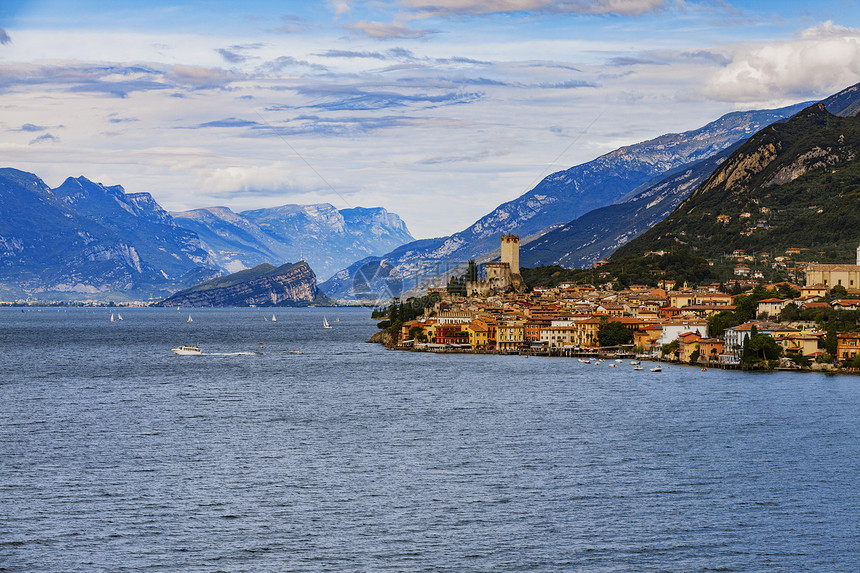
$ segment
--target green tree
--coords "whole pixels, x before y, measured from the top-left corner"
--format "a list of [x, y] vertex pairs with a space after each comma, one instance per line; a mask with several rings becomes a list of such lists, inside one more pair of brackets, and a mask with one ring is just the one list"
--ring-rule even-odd
[[740, 324], [736, 319], [734, 311], [724, 310], [708, 318], [708, 332], [713, 337], [722, 337], [724, 334], [727, 328]]
[[669, 343], [662, 345], [661, 350], [661, 355], [664, 356], [670, 355], [670, 358], [676, 358], [677, 353], [679, 349], [680, 342], [677, 339]]
[[468, 267], [465, 276], [465, 280], [470, 282], [474, 282], [478, 280], [478, 268], [476, 262], [473, 260], [468, 260]]
[[848, 297], [847, 288], [842, 285], [834, 285], [830, 290], [826, 298], [828, 302]]
[[792, 322], [798, 320], [800, 317], [800, 308], [794, 302], [790, 302], [783, 308], [779, 315], [779, 322]]
[[825, 349], [828, 354], [832, 356], [836, 356], [838, 344], [838, 334], [836, 325], [836, 321], [831, 319], [827, 322], [825, 340]]
[[597, 334], [598, 338], [598, 342], [600, 346], [617, 346], [632, 343], [634, 336], [633, 331], [627, 328], [619, 321], [610, 321], [605, 317], [601, 319]]
[[465, 295], [465, 276], [457, 277], [452, 275], [449, 280], [447, 287], [447, 292], [452, 295]]
[[745, 341], [744, 349], [741, 359], [742, 364], [751, 365], [758, 363], [767, 363], [768, 361], [777, 360], [782, 355], [783, 349], [770, 335], [756, 333], [750, 335], [749, 339]]
[[417, 340], [421, 342], [420, 338], [423, 336], [426, 341], [426, 336], [423, 335], [423, 329], [418, 326], [414, 326], [409, 329], [409, 338], [413, 340]]
[[757, 301], [750, 295], [740, 295], [735, 298], [735, 304], [734, 319], [737, 325], [754, 319], [757, 307]]

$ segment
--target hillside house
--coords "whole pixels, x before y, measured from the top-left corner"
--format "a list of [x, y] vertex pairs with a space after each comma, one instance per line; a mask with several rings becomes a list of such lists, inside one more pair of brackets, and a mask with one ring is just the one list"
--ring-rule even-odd
[[837, 335], [837, 358], [844, 361], [853, 359], [860, 354], [860, 333], [842, 333]]

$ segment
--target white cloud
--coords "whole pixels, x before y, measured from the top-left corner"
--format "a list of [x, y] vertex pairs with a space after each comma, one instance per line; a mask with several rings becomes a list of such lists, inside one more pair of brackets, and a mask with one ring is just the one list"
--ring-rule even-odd
[[666, 4], [665, 0], [437, 0], [430, 2], [426, 0], [401, 0], [401, 5], [415, 12], [418, 17], [450, 16], [461, 15], [485, 15], [497, 13], [530, 12], [542, 13], [611, 14], [627, 16], [637, 16], [660, 9]]
[[787, 41], [740, 47], [730, 55], [730, 63], [716, 71], [705, 85], [704, 94], [716, 100], [734, 102], [766, 102], [789, 98], [807, 98], [830, 94], [860, 81], [860, 30], [835, 25], [830, 21], [802, 31], [799, 37]]
[[435, 34], [430, 30], [423, 30], [411, 28], [402, 24], [396, 23], [387, 24], [379, 22], [367, 21], [363, 21], [347, 26], [351, 29], [369, 37], [376, 39], [392, 39], [415, 38], [422, 38]]

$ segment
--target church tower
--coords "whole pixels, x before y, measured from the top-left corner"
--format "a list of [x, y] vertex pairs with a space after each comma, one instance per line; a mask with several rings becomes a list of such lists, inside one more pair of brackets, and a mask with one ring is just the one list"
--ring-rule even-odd
[[860, 266], [860, 246], [858, 246], [857, 251], [857, 258], [856, 265], [859, 266]]

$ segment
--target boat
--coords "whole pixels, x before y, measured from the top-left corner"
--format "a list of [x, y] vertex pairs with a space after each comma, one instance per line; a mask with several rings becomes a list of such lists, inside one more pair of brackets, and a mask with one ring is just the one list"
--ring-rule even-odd
[[271, 322], [276, 322], [277, 320], [275, 315], [273, 313], [272, 319], [271, 317]]
[[660, 367], [659, 365], [655, 367], [650, 369], [651, 372], [661, 372], [662, 370], [661, 365]]
[[636, 364], [635, 366], [634, 364], [633, 370], [645, 370], [643, 369], [645, 368], [638, 364]]
[[635, 366], [640, 364], [640, 361], [634, 360], [629, 362], [631, 363], [630, 364]]
[[202, 354], [201, 350], [199, 349], [199, 345], [193, 345], [195, 346], [187, 345], [180, 345], [179, 347], [171, 349], [175, 355], [198, 355]]
[[617, 363], [621, 363], [624, 361], [621, 359], [615, 359], [615, 362]]
[[292, 350], [291, 349], [290, 354], [294, 354], [298, 355], [299, 354], [303, 354], [303, 352], [299, 350]]
[[340, 321], [339, 317], [336, 317], [334, 321], [335, 322], [340, 322]]
[[328, 322], [325, 316], [324, 317], [323, 324], [323, 328], [325, 329], [329, 329], [333, 327], [328, 323]]
[[110, 321], [113, 322], [115, 321], [115, 317], [113, 313], [112, 313], [110, 317]]
[[189, 315], [187, 321], [188, 323], [193, 322], [193, 320], [191, 316], [192, 315]]
[[123, 319], [120, 313], [117, 313], [117, 319], [118, 321], [122, 321]]

